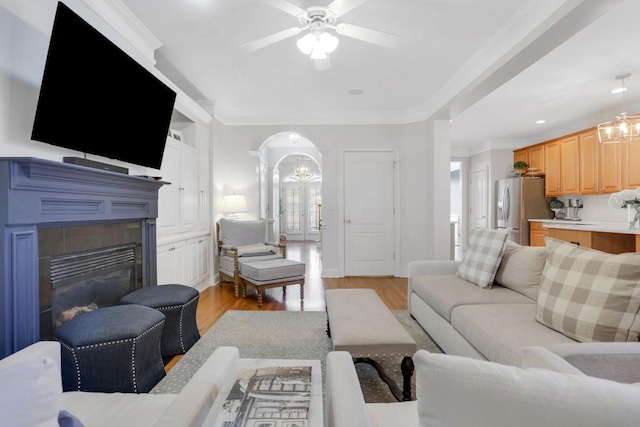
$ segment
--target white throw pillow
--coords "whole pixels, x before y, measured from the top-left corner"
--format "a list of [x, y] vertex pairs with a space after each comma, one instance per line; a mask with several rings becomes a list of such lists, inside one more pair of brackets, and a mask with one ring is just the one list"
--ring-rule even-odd
[[62, 388], [59, 369], [54, 360], [48, 357], [36, 357], [18, 361], [0, 368], [0, 425], [15, 427], [58, 427], [58, 416], [61, 404]]
[[488, 287], [492, 284], [501, 260], [505, 243], [510, 232], [510, 229], [495, 229], [479, 228], [478, 227], [470, 229], [469, 247], [462, 262], [458, 267], [457, 274], [460, 278], [464, 279], [481, 287]]
[[614, 426], [618, 427], [637, 426], [640, 419], [640, 387], [582, 375], [567, 374], [541, 369], [526, 369], [458, 356], [430, 353], [420, 349], [414, 357], [416, 372], [419, 426], [458, 427], [513, 427], [570, 426], [591, 427]]

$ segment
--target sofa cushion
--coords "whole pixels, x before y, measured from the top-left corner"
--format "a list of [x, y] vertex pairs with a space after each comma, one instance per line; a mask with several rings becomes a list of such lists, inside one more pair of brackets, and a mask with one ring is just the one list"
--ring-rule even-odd
[[505, 246], [503, 255], [495, 277], [494, 283], [504, 286], [528, 297], [534, 300], [537, 300], [539, 285], [546, 261], [547, 257], [547, 251], [545, 247], [538, 247], [522, 246], [507, 239]]
[[472, 345], [489, 360], [509, 365], [520, 366], [523, 349], [529, 346], [545, 346], [564, 343], [575, 343], [575, 341], [560, 333], [535, 321], [535, 301], [528, 304], [467, 305], [456, 307], [453, 311], [451, 317], [451, 325], [466, 338], [468, 342]]
[[394, 426], [411, 427], [418, 426], [418, 416], [417, 401], [406, 401], [404, 402], [380, 403], [370, 403], [366, 404], [366, 408], [371, 425], [371, 427], [377, 427]]
[[463, 259], [462, 263], [458, 266], [457, 273], [458, 276], [481, 287], [486, 287], [492, 284], [501, 259], [505, 242], [511, 229], [491, 229], [474, 227], [470, 230], [469, 247]]
[[580, 342], [608, 341], [638, 341], [640, 333], [640, 326], [637, 318], [640, 307], [640, 254], [632, 253], [613, 255], [590, 249], [584, 248], [562, 241], [547, 237], [545, 241], [549, 256], [542, 275], [536, 313], [536, 320]]
[[16, 427], [29, 427], [33, 426], [50, 427], [58, 427], [58, 419], [62, 390], [60, 368], [52, 358], [36, 356], [25, 358], [15, 357], [0, 365], [0, 425]]
[[451, 313], [454, 308], [460, 305], [474, 304], [533, 303], [535, 302], [527, 297], [501, 286], [494, 286], [490, 289], [486, 288], [481, 288], [457, 276], [452, 275], [428, 275], [418, 276], [412, 279], [412, 290], [434, 310], [447, 321], [451, 321]]
[[[265, 254], [257, 256], [239, 257], [238, 261], [239, 263], [239, 269], [242, 273], [242, 264], [246, 262], [254, 262], [271, 260], [276, 259], [282, 259], [282, 254], [276, 254], [272, 253], [270, 254]], [[232, 276], [234, 271], [234, 258], [231, 256], [222, 256], [220, 259], [220, 270]]]
[[223, 245], [236, 246], [243, 246], [258, 243], [263, 243], [265, 240], [266, 225], [264, 220], [256, 221], [237, 221], [221, 218], [219, 222], [220, 226], [220, 239]]
[[265, 243], [258, 243], [254, 244], [241, 246], [237, 248], [239, 257], [243, 256], [247, 257], [248, 256], [257, 256], [274, 253], [278, 253], [278, 249], [276, 247], [264, 244]]
[[578, 426], [585, 427], [608, 426], [636, 426], [640, 415], [640, 387], [582, 375], [565, 374], [541, 369], [525, 369], [457, 356], [433, 354], [420, 349], [415, 356], [419, 426], [489, 426], [493, 427], [508, 426], [530, 427], [549, 426]]

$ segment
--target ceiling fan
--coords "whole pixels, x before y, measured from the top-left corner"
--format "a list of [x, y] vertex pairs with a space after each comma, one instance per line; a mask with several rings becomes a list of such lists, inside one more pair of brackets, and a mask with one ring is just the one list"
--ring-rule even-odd
[[299, 34], [304, 31], [309, 31], [306, 35], [297, 41], [297, 45], [300, 51], [314, 59], [316, 70], [320, 71], [328, 69], [332, 66], [328, 55], [334, 51], [339, 42], [338, 38], [326, 30], [333, 30], [338, 34], [392, 49], [397, 45], [400, 36], [347, 23], [337, 23], [338, 18], [344, 14], [366, 2], [368, 0], [334, 0], [327, 6], [313, 6], [306, 9], [302, 9], [286, 0], [261, 0], [266, 3], [297, 18], [301, 26], [292, 27], [241, 45], [242, 49], [250, 52], [255, 51], [285, 39]]

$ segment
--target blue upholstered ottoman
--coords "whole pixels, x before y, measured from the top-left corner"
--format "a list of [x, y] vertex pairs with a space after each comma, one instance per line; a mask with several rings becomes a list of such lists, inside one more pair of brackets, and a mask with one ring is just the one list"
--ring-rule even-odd
[[196, 322], [196, 311], [200, 293], [195, 289], [189, 286], [177, 284], [166, 284], [164, 285], [150, 286], [135, 291], [123, 297], [119, 303], [124, 304], [139, 304], [158, 310], [166, 316], [162, 337], [161, 351], [163, 357], [167, 357], [185, 353], [199, 340], [200, 336]]
[[139, 305], [104, 307], [78, 316], [58, 327], [54, 333], [55, 337], [61, 344], [61, 362], [63, 386], [63, 391], [80, 391], [142, 393], [148, 392], [166, 375], [160, 351], [160, 345], [165, 316], [156, 310]]

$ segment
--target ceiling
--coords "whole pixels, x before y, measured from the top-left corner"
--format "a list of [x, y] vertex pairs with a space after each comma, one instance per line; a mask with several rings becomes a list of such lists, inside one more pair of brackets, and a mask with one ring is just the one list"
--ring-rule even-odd
[[[313, 61], [298, 50], [295, 42], [303, 33], [249, 53], [241, 48], [242, 44], [300, 24], [297, 19], [263, 0], [121, 0], [163, 45], [155, 53], [158, 69], [195, 100], [213, 100], [215, 116], [226, 124], [327, 124], [407, 123], [435, 117], [451, 121], [452, 153], [466, 155], [488, 148], [515, 148], [579, 130], [613, 118], [622, 109], [622, 96], [609, 93], [618, 83], [613, 77], [624, 72], [633, 73], [626, 81], [626, 102], [632, 113], [640, 112], [640, 57], [637, 46], [640, 39], [640, 0], [337, 0], [335, 4], [358, 5], [337, 20], [398, 35], [399, 45], [391, 49], [339, 35], [340, 44], [331, 56], [331, 69], [316, 72]], [[301, 8], [330, 5], [331, 0], [289, 0]], [[534, 123], [545, 118], [546, 124]]]

